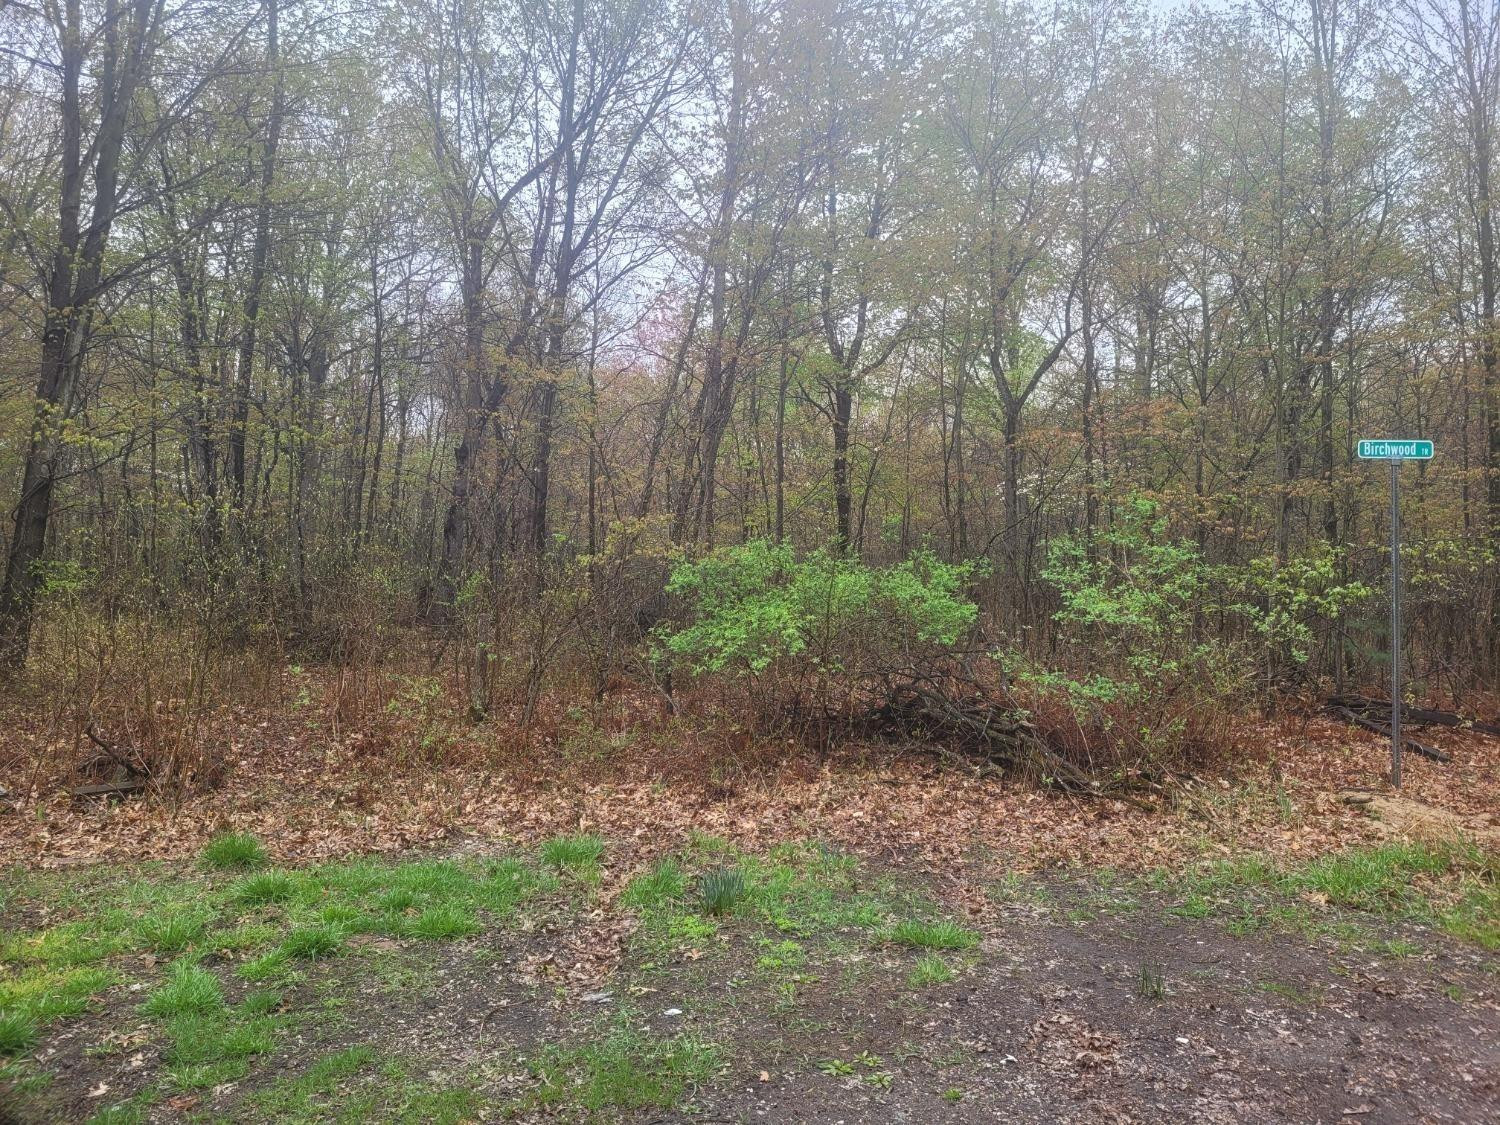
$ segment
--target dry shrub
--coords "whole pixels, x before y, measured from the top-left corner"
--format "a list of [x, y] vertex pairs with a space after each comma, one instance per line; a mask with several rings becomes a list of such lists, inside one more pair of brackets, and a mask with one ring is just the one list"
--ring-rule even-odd
[[1169, 696], [1079, 704], [1059, 693], [1031, 690], [1018, 699], [1039, 736], [1057, 755], [1096, 778], [1129, 787], [1142, 782], [1154, 783], [1185, 775], [1198, 774], [1242, 755], [1237, 712], [1220, 700], [1180, 692]]
[[212, 720], [227, 703], [267, 698], [272, 691], [278, 660], [260, 648], [225, 651], [210, 600], [196, 606], [200, 612], [188, 621], [167, 620], [144, 606], [102, 615], [75, 604], [48, 605], [32, 648], [32, 657], [20, 689], [45, 716], [44, 743], [77, 748], [45, 766], [50, 774], [79, 782], [144, 783], [159, 793], [179, 797], [221, 784], [227, 765]]

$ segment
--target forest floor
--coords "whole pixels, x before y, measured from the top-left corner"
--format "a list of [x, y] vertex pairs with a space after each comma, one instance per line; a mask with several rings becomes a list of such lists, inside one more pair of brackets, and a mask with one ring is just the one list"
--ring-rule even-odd
[[1500, 851], [1491, 845], [1500, 798], [1500, 741], [1447, 730], [1426, 737], [1453, 755], [1449, 765], [1409, 759], [1405, 794], [1445, 817], [1407, 831], [1364, 815], [1339, 798], [1349, 787], [1382, 791], [1380, 740], [1318, 719], [1268, 723], [1255, 736], [1267, 753], [1190, 785], [1160, 809], [1064, 798], [1021, 785], [981, 781], [917, 756], [853, 750], [696, 770], [688, 762], [604, 766], [590, 747], [618, 745], [616, 732], [578, 744], [573, 732], [531, 780], [502, 763], [377, 770], [355, 734], [313, 737], [273, 710], [226, 714], [221, 734], [234, 766], [224, 787], [189, 801], [78, 805], [10, 765], [0, 833], [0, 1121], [694, 1120], [699, 1121], [1476, 1121], [1500, 1118]]

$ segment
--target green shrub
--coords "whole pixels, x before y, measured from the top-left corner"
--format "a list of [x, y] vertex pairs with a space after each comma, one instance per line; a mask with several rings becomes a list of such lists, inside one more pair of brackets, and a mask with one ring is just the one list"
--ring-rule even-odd
[[687, 661], [694, 673], [727, 671], [756, 676], [779, 667], [785, 672], [859, 678], [908, 661], [914, 649], [927, 649], [938, 655], [950, 649], [972, 627], [978, 608], [960, 593], [974, 574], [974, 564], [945, 564], [928, 552], [918, 552], [906, 561], [884, 568], [872, 568], [857, 561], [818, 550], [798, 560], [789, 545], [759, 540], [720, 550], [699, 561], [680, 564], [671, 575], [667, 590], [687, 600], [693, 619], [684, 629], [660, 633], [659, 642], [665, 652]]
[[269, 860], [261, 842], [252, 834], [224, 833], [214, 837], [206, 846], [202, 854], [202, 860], [206, 866], [216, 869], [251, 869], [264, 866]]

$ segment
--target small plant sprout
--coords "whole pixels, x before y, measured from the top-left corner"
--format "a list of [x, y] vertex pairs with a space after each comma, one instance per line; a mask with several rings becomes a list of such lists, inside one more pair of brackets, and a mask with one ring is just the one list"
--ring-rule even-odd
[[716, 916], [723, 916], [732, 912], [747, 895], [747, 887], [744, 874], [737, 866], [714, 868], [704, 873], [699, 879], [699, 891], [707, 913]]

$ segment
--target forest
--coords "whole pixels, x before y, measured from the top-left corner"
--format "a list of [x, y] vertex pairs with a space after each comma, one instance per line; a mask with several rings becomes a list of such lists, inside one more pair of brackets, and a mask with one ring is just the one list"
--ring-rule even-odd
[[[506, 942], [516, 1012], [555, 989], [567, 1018], [718, 941], [778, 962], [782, 1003], [861, 942], [936, 988], [993, 989], [995, 926], [1021, 926], [1039, 959], [1055, 944], [1016, 903], [1109, 917], [1114, 865], [1159, 879], [1134, 890], [1180, 925], [1254, 916], [1306, 958], [1316, 940], [1276, 910], [1373, 911], [1372, 942], [1500, 944], [1500, 266], [1492, 206], [1500, 197], [1500, 5], [1493, 0], [1228, 0], [1186, 6], [1107, 0], [0, 0], [0, 864], [0, 1120], [324, 1120], [346, 1102], [372, 1120], [629, 1119], [648, 1108], [822, 1120], [856, 1090], [852, 1120], [1105, 1118], [1112, 1103], [1154, 1120], [1236, 1120], [1235, 1100], [1151, 1107], [1124, 1064], [1056, 1062], [1123, 1050], [1144, 1027], [1019, 1026], [1047, 1096], [1021, 1095], [986, 1070], [908, 1081], [887, 1025], [805, 1049], [824, 1096], [759, 1054], [763, 1032], [708, 1022], [673, 1038], [639, 1012], [557, 1037], [483, 1004], [472, 1017], [531, 1061], [498, 1079], [490, 1053], [434, 1085], [384, 1041], [311, 1062], [271, 1044], [328, 964], [401, 957], [421, 941]], [[128, 1081], [84, 1059], [54, 1082], [41, 1061], [124, 1018], [116, 959], [144, 947], [167, 967], [145, 1011], [163, 1053]], [[1461, 1097], [1403, 1074], [1372, 1119], [1479, 1114], [1500, 1065], [1493, 1054], [1466, 1062], [1490, 1077]], [[1432, 441], [1435, 455], [1399, 467], [1403, 629], [1390, 628], [1392, 470], [1357, 447], [1379, 438]], [[1172, 953], [1130, 966], [1131, 1000], [1171, 1043]], [[1419, 1021], [1478, 1020], [1492, 976], [1429, 982]], [[874, 857], [919, 856], [928, 907], [863, 874]], [[1404, 684], [1406, 786], [1389, 784], [1393, 671]], [[1301, 1063], [1253, 1055], [1247, 1085], [1323, 1082]], [[1273, 1093], [1272, 1121], [1373, 1111]], [[462, 838], [542, 851], [420, 856]], [[534, 927], [568, 930], [574, 958], [534, 948]], [[1089, 868], [1092, 891], [1038, 873], [1061, 861]], [[250, 1050], [191, 1057], [207, 1028]], [[1292, 992], [1321, 995], [1328, 967], [1309, 961]], [[444, 987], [480, 970], [443, 953]], [[1449, 1013], [1440, 987], [1476, 1000]]]

